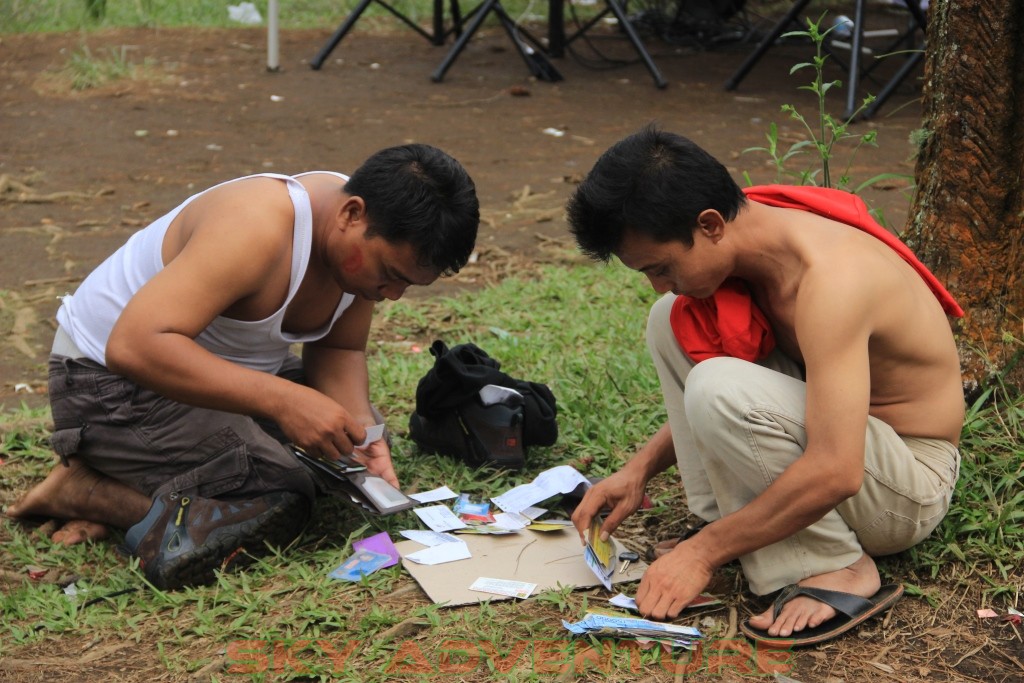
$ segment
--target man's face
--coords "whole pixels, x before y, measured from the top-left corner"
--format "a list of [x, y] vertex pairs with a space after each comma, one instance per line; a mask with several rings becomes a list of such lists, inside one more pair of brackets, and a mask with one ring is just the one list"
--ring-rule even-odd
[[385, 299], [398, 300], [411, 285], [425, 286], [434, 282], [439, 274], [432, 270], [419, 265], [413, 247], [406, 243], [391, 243], [380, 237], [367, 237], [361, 234], [348, 241], [344, 256], [334, 269], [334, 278], [345, 291], [373, 301], [380, 301]]
[[688, 246], [679, 241], [660, 242], [635, 231], [627, 231], [620, 246], [615, 253], [623, 264], [646, 275], [654, 290], [661, 294], [668, 292], [699, 298], [708, 298], [718, 289], [725, 277], [714, 258], [714, 244], [698, 229], [694, 234], [694, 245]]

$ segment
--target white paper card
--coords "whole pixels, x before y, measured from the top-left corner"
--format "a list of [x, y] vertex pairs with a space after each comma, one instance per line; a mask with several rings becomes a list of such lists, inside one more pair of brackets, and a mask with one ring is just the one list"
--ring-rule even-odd
[[511, 513], [496, 513], [494, 517], [493, 525], [505, 530], [518, 530], [524, 528], [533, 521], [524, 516]]
[[429, 547], [406, 556], [406, 559], [420, 564], [429, 565], [433, 565], [471, 558], [471, 554], [467, 545], [461, 541], [457, 543], [442, 543], [433, 547]]
[[548, 511], [547, 509], [534, 506], [530, 506], [520, 511], [519, 515], [520, 514], [532, 520], [535, 520], [544, 514]]
[[523, 510], [553, 496], [570, 492], [581, 484], [590, 485], [588, 480], [570, 465], [565, 465], [552, 468], [541, 473], [530, 483], [518, 486], [491, 499], [502, 511], [519, 513]]
[[371, 444], [382, 439], [384, 434], [385, 426], [384, 424], [375, 425], [366, 427], [366, 436], [362, 443], [355, 446], [357, 449], [365, 448]]
[[465, 528], [467, 525], [463, 522], [447, 507], [443, 505], [436, 505], [434, 506], [415, 508], [413, 511], [427, 527], [434, 531], [439, 532]]
[[403, 537], [426, 546], [432, 547], [444, 543], [463, 543], [462, 540], [450, 534], [424, 530], [404, 530], [399, 532]]
[[536, 589], [537, 584], [517, 581], [483, 577], [479, 577], [469, 588], [474, 591], [525, 599]]
[[627, 596], [621, 593], [620, 593], [609, 600], [609, 603], [617, 607], [638, 611], [635, 599]]
[[449, 499], [457, 498], [458, 495], [446, 485], [429, 491], [409, 494], [407, 496], [421, 503], [426, 503]]

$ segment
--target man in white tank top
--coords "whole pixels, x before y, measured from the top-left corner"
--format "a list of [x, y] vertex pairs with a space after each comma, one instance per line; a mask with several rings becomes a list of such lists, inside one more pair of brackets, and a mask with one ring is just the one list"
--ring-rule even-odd
[[[54, 538], [69, 544], [104, 535], [106, 524], [128, 530], [126, 544], [155, 586], [167, 588], [210, 581], [216, 568], [241, 545], [251, 548], [290, 542], [304, 527], [317, 487], [287, 443], [323, 459], [350, 456], [394, 485], [398, 484], [386, 439], [361, 447], [368, 426], [382, 421], [370, 401], [366, 349], [375, 301], [400, 298], [411, 285], [425, 286], [465, 265], [473, 248], [480, 216], [473, 182], [458, 162], [437, 148], [417, 144], [385, 149], [372, 156], [350, 178], [333, 172], [311, 172], [292, 177], [264, 174], [233, 180], [197, 194], [137, 234], [93, 272], [62, 305], [50, 366], [50, 397], [55, 429], [51, 443], [63, 462], [6, 513], [13, 517], [46, 516], [69, 520]], [[288, 353], [294, 343], [302, 343], [302, 360]]]

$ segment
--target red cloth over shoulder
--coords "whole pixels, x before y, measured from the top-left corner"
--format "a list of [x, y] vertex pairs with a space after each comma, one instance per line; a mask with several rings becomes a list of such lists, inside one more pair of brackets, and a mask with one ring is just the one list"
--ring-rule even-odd
[[[717, 356], [729, 356], [751, 361], [761, 360], [774, 349], [774, 337], [767, 319], [750, 297], [747, 288], [741, 281], [729, 279], [709, 299], [696, 299], [681, 295], [674, 302], [670, 316], [670, 324], [682, 349], [697, 362]], [[744, 188], [747, 199], [771, 206], [804, 210], [856, 227], [884, 242], [915, 269], [932, 291], [947, 314], [960, 318], [965, 314], [951, 295], [905, 244], [873, 219], [863, 201], [858, 196], [841, 190], [804, 186], [769, 185]]]
[[670, 315], [670, 323], [677, 340], [686, 354], [696, 362], [719, 356], [729, 356], [753, 362], [767, 356], [775, 346], [774, 334], [766, 317], [754, 302], [745, 283], [737, 278], [730, 278], [723, 283], [711, 298], [701, 299], [680, 295], [675, 298]]

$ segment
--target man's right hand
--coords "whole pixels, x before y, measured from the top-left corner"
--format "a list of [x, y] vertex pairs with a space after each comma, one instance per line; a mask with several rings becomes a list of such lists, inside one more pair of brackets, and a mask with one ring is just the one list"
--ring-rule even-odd
[[584, 543], [592, 521], [602, 509], [609, 509], [601, 528], [600, 537], [606, 540], [622, 521], [638, 509], [643, 501], [647, 479], [638, 467], [631, 467], [627, 464], [623, 469], [598, 483], [588, 490], [572, 515], [572, 521]]
[[289, 402], [275, 419], [287, 437], [311, 456], [333, 460], [352, 454], [356, 445], [366, 438], [366, 427], [337, 402], [313, 389], [295, 384], [294, 389], [301, 389], [297, 400]]

